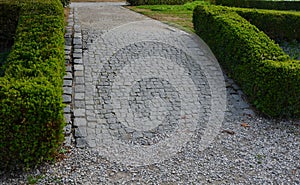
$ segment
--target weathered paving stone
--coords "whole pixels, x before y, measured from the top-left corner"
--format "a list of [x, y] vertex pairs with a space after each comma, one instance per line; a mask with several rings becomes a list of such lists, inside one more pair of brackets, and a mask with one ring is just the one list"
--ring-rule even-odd
[[87, 126], [87, 123], [86, 118], [79, 118], [75, 117], [74, 120], [73, 126], [74, 125], [76, 127], [82, 127]]
[[63, 87], [63, 91], [65, 91], [63, 93], [68, 95], [72, 95], [73, 91], [72, 87]]
[[85, 148], [87, 145], [87, 143], [85, 139], [83, 138], [77, 138], [76, 141], [76, 147], [81, 148]]
[[73, 83], [73, 81], [71, 80], [64, 80], [63, 82], [63, 86], [66, 87], [71, 87]]
[[[72, 46], [69, 46], [65, 45], [65, 51], [70, 51], [72, 48]], [[71, 37], [71, 35], [67, 36], [70, 37]], [[65, 37], [67, 35], [66, 33]]]
[[70, 105], [66, 105], [68, 106], [64, 107], [64, 113], [70, 113], [71, 111]]
[[84, 72], [82, 71], [75, 71], [74, 74], [74, 76], [79, 77], [83, 77], [84, 76]]
[[63, 94], [63, 103], [71, 103], [72, 100], [71, 95], [67, 95]]
[[73, 53], [76, 54], [81, 54], [82, 56], [82, 49], [74, 49]]
[[85, 84], [85, 80], [84, 77], [80, 76], [76, 76], [75, 79], [75, 84], [77, 85], [81, 85]]
[[[82, 57], [82, 53], [74, 53], [73, 56], [74, 59], [81, 59]], [[76, 48], [75, 45], [74, 47]]]
[[[76, 24], [75, 23], [74, 28], [75, 33], [80, 33], [81, 32], [81, 28], [80, 25]], [[76, 20], [76, 22], [77, 22], [77, 21]]]
[[82, 45], [82, 39], [80, 38], [74, 38], [73, 40], [73, 44], [76, 45]]
[[85, 85], [76, 85], [75, 87], [75, 91], [76, 93], [80, 93], [85, 92]]
[[[74, 36], [74, 38], [80, 38], [81, 39], [82, 38], [82, 34], [80, 33], [75, 33]], [[78, 20], [77, 21], [78, 23]]]
[[74, 64], [83, 64], [83, 63], [82, 59], [74, 59]]
[[[74, 49], [82, 49], [82, 45], [74, 45]], [[81, 56], [79, 55], [77, 56], [75, 57], [77, 58], [81, 58]]]
[[83, 93], [75, 93], [75, 100], [84, 100], [85, 98], [85, 94]]
[[75, 135], [76, 139], [78, 137], [86, 137], [87, 135], [86, 127], [85, 127], [79, 126], [81, 127], [75, 128]]
[[74, 70], [76, 71], [80, 71], [84, 70], [84, 69], [83, 65], [74, 65]]
[[85, 109], [74, 109], [74, 116], [77, 117], [84, 117], [86, 112]]
[[75, 108], [82, 109], [86, 108], [85, 107], [85, 101], [83, 100], [79, 100], [75, 99], [74, 102], [74, 104]]

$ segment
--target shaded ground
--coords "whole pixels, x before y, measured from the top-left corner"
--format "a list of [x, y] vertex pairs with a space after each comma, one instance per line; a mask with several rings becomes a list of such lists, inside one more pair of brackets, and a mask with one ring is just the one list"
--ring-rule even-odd
[[70, 2], [124, 2], [124, 0], [73, 0]]

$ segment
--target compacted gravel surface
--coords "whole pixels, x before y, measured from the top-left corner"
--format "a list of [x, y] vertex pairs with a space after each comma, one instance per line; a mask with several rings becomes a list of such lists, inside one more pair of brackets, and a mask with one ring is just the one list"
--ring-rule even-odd
[[[280, 122], [261, 118], [256, 116], [248, 118], [227, 118], [222, 127], [220, 133], [215, 139], [214, 143], [204, 151], [200, 152], [197, 143], [199, 139], [195, 138], [174, 157], [160, 163], [143, 166], [133, 167], [111, 162], [98, 155], [98, 152], [88, 149], [71, 148], [67, 154], [65, 159], [54, 164], [44, 166], [27, 173], [22, 173], [12, 172], [1, 176], [0, 184], [27, 184], [29, 177], [34, 177], [38, 180], [36, 184], [206, 184], [210, 183], [215, 184], [300, 184], [300, 126], [299, 122], [285, 121]], [[240, 125], [246, 122], [250, 127], [244, 127]]]

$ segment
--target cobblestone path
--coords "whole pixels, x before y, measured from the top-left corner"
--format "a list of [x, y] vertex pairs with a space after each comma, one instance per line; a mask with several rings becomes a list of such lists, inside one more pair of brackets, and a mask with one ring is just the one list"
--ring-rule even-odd
[[[75, 29], [81, 30], [82, 37], [78, 36], [78, 42], [75, 33], [74, 66], [75, 85], [74, 102], [74, 122], [76, 142], [78, 147], [87, 146], [99, 151], [102, 155], [112, 160], [132, 165], [143, 165], [150, 164], [164, 160], [173, 156], [196, 134], [201, 135], [200, 145], [204, 148], [209, 144], [218, 132], [223, 120], [226, 107], [226, 92], [223, 74], [216, 60], [207, 47], [200, 39], [195, 36], [133, 12], [115, 4], [84, 4], [74, 4]], [[80, 47], [81, 37], [83, 56], [77, 52], [77, 43]]]

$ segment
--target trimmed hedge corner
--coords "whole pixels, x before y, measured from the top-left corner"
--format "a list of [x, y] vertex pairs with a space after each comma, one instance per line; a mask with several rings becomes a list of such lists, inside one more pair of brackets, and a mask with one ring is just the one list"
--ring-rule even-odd
[[299, 11], [300, 9], [300, 1], [280, 1], [262, 0], [211, 0], [214, 4], [218, 5], [234, 7], [249, 8], [267, 9], [276, 10], [295, 10]]
[[179, 5], [187, 3], [185, 2], [190, 2], [193, 0], [127, 0], [128, 4], [129, 2], [131, 6], [146, 5]]
[[269, 37], [273, 39], [296, 40], [300, 41], [300, 12], [289, 11], [267, 10], [250, 9], [244, 8], [232, 8], [233, 11], [235, 11], [241, 16], [246, 19], [252, 24], [256, 26], [258, 28], [266, 33]]
[[21, 1], [17, 0], [15, 1], [7, 2], [18, 6], [20, 10], [18, 22], [15, 37], [14, 44], [3, 67], [4, 75], [0, 79], [0, 168], [29, 167], [35, 166], [44, 160], [51, 159], [54, 155], [56, 150], [63, 140], [63, 132], [64, 122], [62, 96], [62, 92], [63, 76], [65, 72], [64, 59], [64, 20], [63, 7], [60, 0], [43, 0]]
[[266, 115], [274, 117], [300, 117], [300, 61], [290, 61], [288, 55], [283, 52], [281, 48], [270, 39], [267, 35], [231, 9], [227, 7], [217, 6], [211, 6], [199, 6], [195, 8], [193, 17], [194, 27], [196, 32], [210, 47], [224, 68], [229, 74], [241, 87], [248, 96], [251, 103], [259, 110]]

